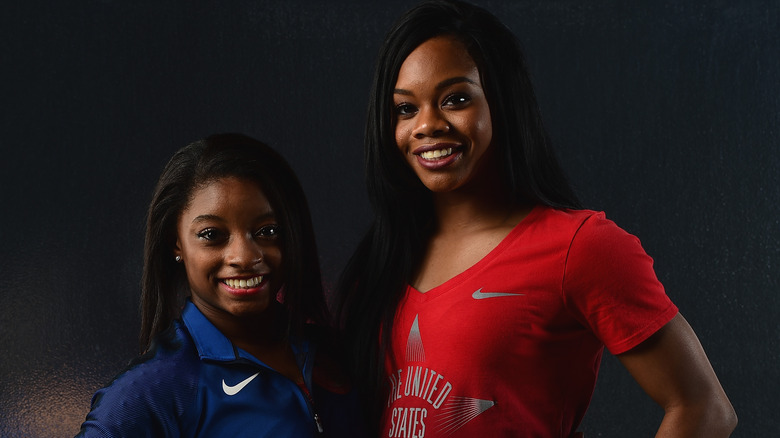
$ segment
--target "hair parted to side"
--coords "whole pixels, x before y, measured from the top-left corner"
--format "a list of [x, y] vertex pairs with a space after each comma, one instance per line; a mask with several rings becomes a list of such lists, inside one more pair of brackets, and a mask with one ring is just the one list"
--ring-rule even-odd
[[[375, 215], [371, 226], [342, 273], [339, 284], [340, 300], [339, 317], [354, 354], [353, 370], [368, 399], [375, 397], [382, 385], [385, 346], [389, 340], [396, 308], [422, 256], [434, 215], [431, 195], [400, 155], [395, 140], [395, 117], [393, 111], [393, 93], [401, 65], [411, 52], [424, 42], [436, 36], [451, 36], [463, 43], [477, 66], [490, 110], [493, 132], [492, 148], [497, 148], [503, 181], [516, 204], [539, 204], [559, 208], [582, 208], [570, 186], [552, 148], [543, 124], [534, 91], [519, 42], [509, 29], [493, 15], [482, 8], [456, 0], [434, 0], [422, 3], [402, 15], [390, 29], [379, 52], [369, 101], [364, 144], [366, 180], [369, 198]], [[381, 409], [376, 406], [369, 421], [376, 425]]]
[[184, 266], [175, 260], [173, 252], [177, 238], [177, 224], [180, 216], [187, 207], [195, 190], [221, 178], [234, 177], [256, 182], [268, 199], [279, 223], [283, 258], [291, 262], [283, 263], [284, 292], [284, 305], [288, 314], [288, 334], [299, 334], [307, 322], [323, 324], [327, 322], [327, 310], [322, 289], [321, 276], [314, 233], [307, 201], [302, 188], [291, 167], [281, 155], [265, 144], [242, 134], [217, 134], [192, 143], [177, 151], [166, 165], [158, 181], [148, 210], [144, 254], [141, 306], [142, 318], [140, 340], [142, 352], [147, 350], [155, 335], [165, 330], [180, 313], [184, 298], [190, 294]]

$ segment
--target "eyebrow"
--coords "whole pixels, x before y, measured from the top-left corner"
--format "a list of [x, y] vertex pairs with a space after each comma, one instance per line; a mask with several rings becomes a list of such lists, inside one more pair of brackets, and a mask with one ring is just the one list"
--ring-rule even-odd
[[[474, 85], [479, 85], [478, 83], [465, 76], [459, 76], [447, 79], [446, 79], [437, 84], [435, 88], [439, 90], [458, 83], [468, 83]], [[414, 94], [410, 91], [405, 89], [399, 89], [394, 89], [394, 94], [409, 95]]]
[[192, 223], [195, 223], [209, 221], [218, 221], [222, 220], [222, 218], [216, 215], [204, 214], [206, 215], [200, 215], [196, 217], [192, 220]]
[[[202, 222], [211, 221], [223, 221], [223, 218], [217, 215], [207, 214], [203, 214], [205, 215], [200, 215], [194, 218], [192, 221], [193, 224]], [[273, 211], [269, 211], [260, 215], [256, 217], [255, 221], [263, 221], [271, 219], [275, 219], [275, 215]]]

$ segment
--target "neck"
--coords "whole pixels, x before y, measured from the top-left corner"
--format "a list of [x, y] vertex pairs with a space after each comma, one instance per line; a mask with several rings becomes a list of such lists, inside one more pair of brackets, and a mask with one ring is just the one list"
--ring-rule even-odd
[[495, 173], [483, 173], [479, 179], [474, 180], [455, 191], [439, 193], [433, 193], [433, 198], [437, 233], [445, 233], [449, 231], [455, 231], [474, 230], [504, 226], [508, 224], [518, 211], [525, 210], [512, 196], [501, 181], [499, 176]]
[[274, 349], [287, 342], [286, 335], [287, 319], [282, 306], [278, 304], [273, 304], [261, 315], [255, 315], [242, 318], [231, 318], [228, 323], [219, 324], [218, 328], [233, 344], [245, 350], [266, 349]]

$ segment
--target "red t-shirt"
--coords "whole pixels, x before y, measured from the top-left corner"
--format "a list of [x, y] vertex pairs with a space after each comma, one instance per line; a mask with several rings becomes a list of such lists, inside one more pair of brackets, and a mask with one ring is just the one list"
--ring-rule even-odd
[[387, 366], [388, 396], [382, 426], [382, 436], [416, 438], [447, 437], [569, 437], [575, 432], [591, 399], [604, 345], [615, 355], [633, 348], [667, 323], [679, 311], [666, 295], [653, 270], [651, 258], [643, 250], [638, 239], [606, 219], [603, 213], [536, 207], [504, 240], [477, 264], [439, 286], [422, 294], [410, 286], [398, 309]]

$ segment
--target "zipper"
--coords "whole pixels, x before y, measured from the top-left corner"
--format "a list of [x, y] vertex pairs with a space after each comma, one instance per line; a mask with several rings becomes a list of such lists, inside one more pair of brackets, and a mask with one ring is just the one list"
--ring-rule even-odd
[[[302, 380], [301, 382], [297, 384], [308, 402], [310, 413], [313, 417], [318, 433], [323, 433], [324, 429], [321, 418], [317, 412], [315, 403], [313, 397], [306, 384], [306, 374], [307, 362], [311, 359], [312, 351], [300, 352], [300, 369]], [[313, 368], [313, 363], [310, 364]]]
[[[309, 411], [312, 416], [319, 433], [324, 433], [324, 429], [321, 418], [317, 412], [316, 412], [314, 400], [305, 382], [306, 380], [305, 374], [306, 362], [310, 356], [305, 352], [298, 353], [294, 347], [293, 352], [295, 356], [300, 357], [302, 361], [299, 366], [299, 367], [303, 381], [299, 383], [293, 381], [301, 390], [308, 404]], [[234, 345], [232, 345], [236, 359], [240, 359], [242, 362], [245, 361], [255, 365], [255, 362], [247, 359], [240, 355], [238, 348]], [[281, 375], [282, 374], [262, 362], [255, 358], [258, 361], [262, 364], [263, 368]], [[292, 381], [292, 380], [282, 375], [282, 377]]]
[[306, 382], [302, 382], [297, 384], [305, 396], [309, 403], [311, 411], [312, 412], [314, 421], [317, 427], [318, 433], [323, 433], [324, 429], [319, 415], [316, 410], [314, 401], [312, 396], [305, 383]]

